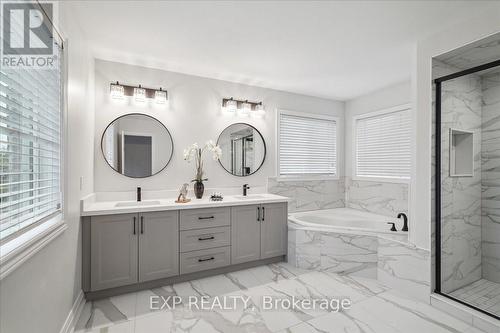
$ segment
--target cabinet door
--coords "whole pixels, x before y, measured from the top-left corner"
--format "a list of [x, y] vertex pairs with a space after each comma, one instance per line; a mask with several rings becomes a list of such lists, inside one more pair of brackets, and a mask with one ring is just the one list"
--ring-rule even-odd
[[136, 283], [138, 279], [138, 250], [137, 227], [138, 214], [119, 214], [117, 215], [96, 216], [91, 218], [91, 259], [91, 290], [94, 291]]
[[266, 204], [262, 205], [261, 220], [261, 257], [262, 259], [274, 257], [286, 254], [287, 250], [287, 203], [277, 203], [275, 204]]
[[178, 211], [167, 211], [165, 212], [153, 212], [140, 214], [140, 218], [138, 230], [139, 234], [139, 281], [141, 282], [159, 279], [177, 275], [179, 274], [179, 224]]
[[247, 206], [231, 207], [231, 264], [236, 264], [260, 259], [260, 236], [261, 238], [260, 223], [258, 220], [259, 205], [251, 205]]

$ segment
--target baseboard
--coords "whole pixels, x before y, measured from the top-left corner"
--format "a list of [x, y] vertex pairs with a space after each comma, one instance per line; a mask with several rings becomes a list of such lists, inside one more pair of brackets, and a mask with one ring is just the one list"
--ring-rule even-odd
[[81, 314], [85, 304], [85, 300], [83, 290], [81, 290], [76, 299], [60, 331], [60, 333], [73, 333], [74, 331], [75, 326]]

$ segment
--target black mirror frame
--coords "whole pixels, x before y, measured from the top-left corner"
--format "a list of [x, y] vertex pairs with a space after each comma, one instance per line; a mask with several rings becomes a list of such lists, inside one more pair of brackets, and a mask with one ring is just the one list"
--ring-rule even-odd
[[[101, 137], [101, 144], [100, 142], [102, 156], [106, 162], [109, 167], [116, 172], [121, 175], [129, 178], [140, 179], [151, 177], [158, 174], [164, 170], [168, 165], [171, 161], [173, 156], [174, 150], [174, 142], [171, 134], [167, 127], [160, 121], [156, 118], [152, 116], [146, 114], [140, 113], [127, 113], [116, 118], [109, 123], [104, 130]], [[145, 116], [154, 120], [163, 126], [171, 140], [172, 144], [172, 150], [169, 158], [163, 168], [156, 172], [148, 176], [140, 177], [136, 177], [130, 176], [123, 174], [117, 170], [110, 164], [106, 158], [104, 153], [103, 146], [104, 135], [109, 127], [116, 121], [127, 116], [135, 116]]]
[[230, 127], [234, 125], [245, 125], [250, 127], [254, 129], [261, 136], [264, 147], [264, 155], [261, 163], [259, 167], [253, 172], [247, 175], [236, 175], [227, 170], [219, 159], [218, 160], [219, 163], [223, 169], [231, 175], [237, 177], [247, 177], [252, 175], [258, 172], [262, 167], [263, 166], [266, 159], [267, 153], [267, 148], [266, 143], [264, 137], [258, 129], [252, 125], [242, 122], [236, 122], [238, 123], [233, 123], [223, 129], [219, 135], [218, 139], [217, 140], [217, 145], [219, 145], [220, 138], [223, 132]]

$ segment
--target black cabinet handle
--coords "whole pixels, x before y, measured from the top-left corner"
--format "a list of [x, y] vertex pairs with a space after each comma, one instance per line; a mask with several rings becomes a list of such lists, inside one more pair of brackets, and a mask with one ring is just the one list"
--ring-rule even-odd
[[216, 238], [213, 236], [209, 236], [211, 237], [204, 237], [204, 238], [202, 237], [198, 238], [199, 241], [212, 240]]
[[260, 207], [257, 207], [257, 221], [260, 221]]
[[198, 217], [199, 220], [214, 219], [214, 216], [208, 216], [206, 217]]
[[216, 258], [213, 257], [209, 257], [211, 258], [199, 259], [198, 258], [198, 262], [202, 262], [214, 260]]
[[265, 207], [262, 207], [262, 219], [260, 220], [264, 221], [265, 219]]
[[141, 216], [141, 234], [144, 234], [144, 216]]
[[133, 220], [133, 235], [136, 235], [136, 218], [134, 215]]

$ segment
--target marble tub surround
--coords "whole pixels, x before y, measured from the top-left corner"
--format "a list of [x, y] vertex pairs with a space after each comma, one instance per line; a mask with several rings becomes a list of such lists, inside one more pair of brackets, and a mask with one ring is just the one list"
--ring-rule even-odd
[[289, 226], [288, 241], [289, 247], [288, 258], [288, 262], [301, 269], [313, 270], [337, 273], [370, 278], [377, 279], [377, 237], [344, 233], [326, 232], [311, 230], [300, 228], [294, 228]]
[[[441, 259], [442, 274], [441, 278], [442, 291], [449, 292], [473, 282], [481, 278], [481, 176], [481, 157], [482, 91], [480, 76], [470, 75], [447, 81], [442, 83], [441, 128], [442, 133], [441, 140], [441, 217], [442, 248]], [[450, 128], [461, 130], [472, 131], [474, 135], [473, 148], [474, 152], [473, 161], [473, 177], [450, 177]]]
[[290, 198], [289, 205], [289, 212], [305, 211], [323, 209], [338, 208], [345, 207], [345, 186], [343, 177], [339, 179], [323, 180], [305, 180], [301, 181], [291, 180], [281, 180], [275, 177], [268, 178], [267, 192], [270, 193]]
[[481, 147], [482, 169], [482, 208], [482, 218], [481, 222], [482, 234], [482, 277], [488, 280], [495, 282], [500, 283], [500, 169], [500, 121], [499, 117], [500, 113], [500, 73], [495, 73], [482, 76], [482, 143]]
[[378, 237], [377, 262], [377, 279], [382, 283], [394, 289], [409, 295], [424, 302], [429, 302], [430, 284], [431, 275], [430, 268], [430, 253], [428, 250], [420, 249], [410, 244], [386, 239]]
[[[477, 329], [429, 305], [404, 295], [370, 279], [342, 276], [333, 273], [317, 272], [309, 272], [298, 270], [285, 263], [279, 263], [212, 277], [114, 297], [87, 303], [77, 325], [75, 332], [142, 333], [171, 332], [225, 332], [229, 333], [238, 332], [373, 332], [378, 333], [405, 332], [480, 333]], [[185, 304], [178, 306], [174, 309], [149, 310], [150, 296], [163, 296], [180, 295], [207, 296], [211, 299], [216, 296], [244, 296], [250, 299], [247, 307], [239, 303], [234, 310], [198, 310]], [[289, 299], [292, 297], [310, 299], [332, 295], [337, 298], [347, 297], [353, 302], [349, 310], [337, 313], [323, 310], [315, 311], [295, 309], [264, 310], [260, 298], [265, 295]]]
[[402, 212], [408, 215], [409, 205], [408, 200], [409, 184], [405, 183], [397, 183], [377, 181], [355, 180], [350, 177], [346, 177], [346, 207], [357, 209], [391, 217], [395, 217]]
[[[170, 197], [170, 198], [150, 196], [142, 199], [142, 204], [134, 200], [119, 200], [115, 197], [111, 197], [115, 200], [103, 201], [97, 201], [96, 196], [91, 195], [81, 200], [81, 216], [92, 216], [114, 214], [121, 214], [135, 212], [147, 212], [192, 209], [201, 208], [222, 207], [248, 205], [266, 203], [272, 203], [287, 202], [289, 199], [285, 197], [266, 193], [261, 193], [257, 194], [249, 195], [242, 200], [241, 195], [225, 195], [223, 201], [210, 201], [210, 196], [208, 195], [201, 199], [194, 199], [187, 203], [175, 203], [176, 197]], [[125, 202], [130, 203], [132, 206], [118, 206], [116, 205]], [[156, 202], [150, 205], [144, 205], [149, 200]]]

